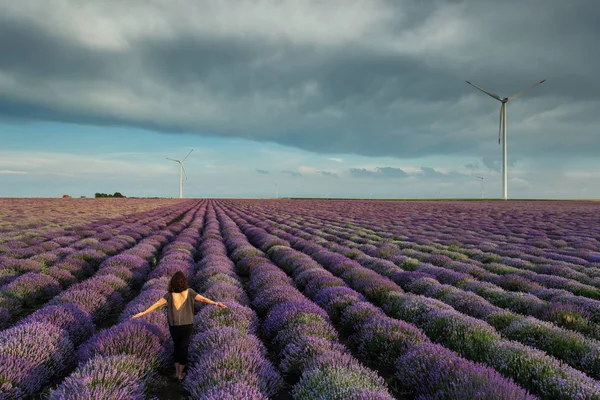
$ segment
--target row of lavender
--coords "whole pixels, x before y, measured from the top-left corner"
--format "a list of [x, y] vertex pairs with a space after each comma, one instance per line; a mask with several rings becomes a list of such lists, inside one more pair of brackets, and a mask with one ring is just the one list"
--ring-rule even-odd
[[[73, 286], [53, 299], [48, 305], [32, 314], [17, 325], [0, 333], [0, 356], [3, 367], [0, 373], [0, 398], [19, 398], [36, 393], [73, 368], [78, 346], [93, 335], [97, 325], [105, 321], [108, 315], [122, 309], [125, 299], [131, 296], [133, 290], [144, 281], [151, 267], [148, 261], [157, 256], [159, 249], [173, 237], [173, 232], [181, 231], [185, 226], [185, 219], [165, 228], [173, 219], [173, 214], [157, 221], [157, 225], [164, 228], [144, 239], [136, 246], [118, 255], [106, 259], [93, 277]], [[172, 213], [179, 216], [182, 210], [174, 209]]]
[[213, 208], [209, 207], [206, 216], [204, 228], [198, 249], [201, 257], [192, 284], [195, 290], [210, 298], [225, 302], [228, 308], [224, 309], [205, 305], [196, 316], [194, 322], [194, 334], [190, 342], [189, 371], [184, 381], [184, 386], [193, 398], [208, 400], [266, 399], [277, 394], [282, 388], [282, 379], [267, 357], [267, 350], [259, 338], [259, 321], [257, 315], [250, 307], [250, 301], [244, 290], [243, 285], [234, 270], [234, 265], [227, 255]]
[[[419, 253], [415, 251], [410, 252], [410, 259], [402, 249], [402, 245], [395, 242], [383, 245], [375, 241], [371, 241], [361, 244], [347, 239], [351, 234], [341, 227], [338, 232], [338, 236], [334, 242], [342, 246], [339, 250], [353, 256], [355, 251], [349, 247], [361, 249], [368, 254], [401, 264], [405, 268], [419, 273], [421, 277], [436, 279], [442, 283], [455, 286], [464, 291], [475, 293], [493, 305], [555, 323], [593, 338], [600, 338], [600, 301], [576, 295], [562, 289], [545, 288], [540, 285], [524, 288], [522, 279], [508, 275], [500, 276], [487, 271], [490, 264], [479, 266], [475, 263], [457, 262], [443, 256]], [[415, 279], [419, 274], [412, 274]], [[421, 261], [414, 264], [414, 260]]]
[[[510, 211], [516, 213], [519, 218], [507, 213], [497, 213], [506, 206], [499, 205], [492, 208], [488, 205], [477, 213], [479, 205], [469, 204], [467, 209], [464, 203], [439, 203], [437, 214], [422, 216], [424, 210], [432, 205], [427, 203], [378, 206], [377, 213], [371, 213], [366, 217], [353, 215], [351, 205], [344, 203], [344, 217], [338, 212], [322, 212], [322, 206], [314, 212], [302, 210], [302, 206], [295, 202], [292, 207], [288, 204], [287, 210], [292, 210], [297, 218], [302, 214], [314, 217], [325, 223], [342, 223], [352, 228], [360, 239], [397, 240], [409, 248], [418, 247], [423, 251], [449, 255], [458, 260], [465, 255], [487, 263], [502, 262], [503, 267], [494, 265], [502, 273], [521, 273], [526, 277], [533, 276], [526, 269], [548, 275], [543, 278], [558, 284], [568, 284], [557, 278], [564, 277], [574, 279], [597, 288], [600, 275], [600, 254], [598, 204], [594, 214], [592, 205], [587, 206], [585, 212], [573, 212], [579, 205], [572, 203], [559, 203], [564, 209], [562, 213], [554, 213], [551, 220], [546, 209], [544, 219], [538, 217], [532, 226], [526, 225], [532, 214], [539, 213], [549, 206], [544, 203], [535, 203], [535, 207], [526, 203], [516, 203]], [[544, 245], [539, 244], [535, 238], [544, 233], [544, 228], [554, 230], [552, 237], [561, 237], [568, 240], [556, 239]], [[599, 290], [578, 286], [575, 290], [597, 296]], [[559, 229], [561, 224], [569, 224], [569, 228]], [[407, 210], [415, 213], [411, 215], [405, 215]], [[502, 227], [510, 223], [510, 229]]]
[[194, 254], [198, 239], [198, 233], [202, 228], [206, 204], [198, 209], [189, 212], [177, 225], [168, 229], [171, 234], [162, 250], [156, 268], [144, 276], [145, 283], [139, 295], [129, 302], [119, 317], [118, 323], [110, 328], [98, 332], [83, 344], [77, 352], [79, 364], [76, 370], [55, 389], [51, 391], [49, 398], [53, 400], [115, 398], [137, 400], [146, 398], [147, 386], [159, 368], [171, 365], [173, 344], [170, 338], [165, 312], [156, 312], [148, 314], [139, 319], [131, 320], [132, 316], [148, 307], [164, 295], [168, 281], [174, 272], [179, 271], [190, 272], [194, 265]]
[[[593, 267], [585, 267], [580, 265], [564, 262], [558, 262], [542, 257], [537, 256], [532, 260], [528, 260], [505, 256], [501, 256], [493, 252], [447, 246], [419, 244], [392, 239], [388, 239], [389, 242], [397, 245], [404, 250], [405, 255], [442, 266], [455, 262], [470, 264], [469, 272], [499, 285], [509, 290], [516, 289], [531, 292], [548, 287], [570, 292], [574, 294], [594, 298], [600, 298], [600, 269]], [[375, 231], [363, 228], [359, 231], [351, 231], [347, 227], [349, 237], [363, 243], [376, 242], [383, 240], [379, 235], [386, 235], [382, 230]], [[345, 223], [319, 220], [320, 224], [340, 225], [343, 230]]]
[[[356, 256], [356, 247], [373, 256], [380, 257], [398, 264], [404, 268], [420, 272], [443, 283], [456, 286], [463, 290], [475, 293], [496, 306], [555, 323], [595, 339], [600, 338], [600, 301], [572, 294], [582, 288], [588, 292], [588, 287], [564, 278], [527, 272], [534, 275], [529, 282], [524, 278], [515, 274], [499, 275], [492, 272], [500, 272], [498, 268], [515, 268], [494, 263], [488, 264], [473, 260], [466, 260], [464, 255], [441, 249], [425, 249], [421, 246], [405, 242], [384, 240], [379, 236], [367, 235], [361, 236], [338, 222], [327, 222], [307, 216], [295, 224], [297, 216], [284, 215], [279, 220], [285, 219], [290, 225], [305, 230], [297, 232], [301, 235], [317, 235], [320, 243], [324, 245], [336, 243], [341, 245], [339, 251], [351, 257]], [[548, 288], [532, 282], [534, 279], [543, 282]], [[556, 287], [569, 288], [571, 292]]]
[[[540, 274], [535, 274], [531, 271], [521, 271], [526, 275], [539, 282], [530, 282], [522, 274], [515, 277], [513, 272], [525, 268], [529, 265], [510, 258], [500, 259], [493, 253], [478, 251], [466, 251], [462, 254], [460, 249], [447, 250], [437, 245], [430, 246], [390, 239], [385, 232], [368, 230], [364, 228], [356, 229], [348, 229], [348, 222], [340, 217], [335, 221], [287, 214], [291, 219], [290, 224], [294, 225], [294, 221], [298, 221], [296, 227], [300, 227], [308, 218], [313, 229], [312, 233], [319, 234], [328, 239], [334, 240], [345, 237], [347, 243], [379, 245], [383, 242], [392, 244], [390, 250], [397, 250], [391, 256], [398, 254], [417, 259], [425, 263], [431, 263], [471, 275], [472, 278], [490, 280], [507, 290], [514, 290], [538, 294], [543, 297], [552, 296], [567, 296], [579, 291], [590, 294], [595, 298], [598, 290], [561, 277], [546, 274], [558, 272], [569, 275], [576, 273], [567, 266], [559, 265], [551, 267], [541, 262], [534, 267], [540, 269]], [[516, 265], [515, 267], [495, 262], [500, 261]], [[315, 225], [323, 229], [314, 229]], [[552, 289], [544, 289], [545, 285]], [[467, 254], [473, 258], [468, 259]]]
[[[342, 225], [352, 229], [354, 239], [364, 242], [369, 240], [382, 241], [390, 241], [408, 250], [417, 250], [415, 254], [424, 253], [428, 255], [434, 254], [436, 258], [448, 262], [453, 260], [473, 262], [474, 265], [489, 264], [491, 272], [497, 271], [503, 275], [510, 274], [516, 274], [523, 278], [530, 279], [537, 279], [540, 284], [549, 284], [572, 291], [578, 294], [599, 297], [600, 277], [600, 264], [593, 262], [600, 254], [600, 243], [596, 237], [600, 237], [600, 233], [586, 232], [587, 238], [596, 244], [588, 243], [587, 247], [594, 247], [596, 251], [587, 250], [587, 259], [571, 256], [563, 255], [563, 260], [555, 260], [550, 257], [542, 257], [545, 251], [531, 246], [538, 251], [529, 249], [523, 244], [515, 247], [501, 241], [495, 242], [494, 246], [490, 246], [490, 235], [480, 238], [480, 248], [457, 241], [468, 235], [454, 227], [454, 244], [447, 246], [440, 244], [446, 242], [442, 238], [438, 243], [428, 239], [424, 240], [417, 235], [407, 236], [405, 231], [398, 229], [402, 224], [395, 226], [381, 223], [380, 220], [362, 221], [360, 226], [355, 225], [356, 221], [346, 216], [338, 216], [320, 217], [313, 218], [323, 225]], [[296, 214], [291, 217], [299, 220], [303, 217]], [[437, 231], [432, 227], [433, 232]]]
[[[44, 243], [45, 247], [54, 249], [26, 259], [18, 259], [7, 257], [0, 260], [0, 295], [0, 329], [7, 327], [26, 315], [34, 308], [59, 294], [62, 290], [86, 278], [93, 273], [99, 264], [109, 256], [116, 254], [134, 245], [154, 231], [162, 227], [156, 221], [171, 222], [192, 205], [183, 207], [156, 210], [133, 217], [129, 216], [112, 221], [107, 225], [88, 226], [79, 233], [68, 237], [59, 232], [55, 238]], [[36, 244], [23, 249], [34, 253], [41, 251]]]
[[[565, 396], [572, 398], [591, 398], [598, 395], [600, 389], [597, 382], [583, 374], [564, 365], [540, 351], [501, 339], [499, 334], [489, 325], [478, 320], [457, 312], [446, 304], [434, 300], [405, 294], [393, 281], [381, 282], [381, 275], [374, 273], [371, 277], [374, 283], [380, 282], [375, 291], [370, 288], [361, 288], [368, 299], [382, 306], [390, 316], [395, 316], [414, 323], [425, 331], [430, 338], [474, 360], [485, 362], [505, 375], [513, 378], [526, 387], [544, 397]], [[304, 252], [357, 288], [364, 284], [359, 278], [369, 270], [356, 262], [316, 244], [312, 244], [260, 222], [267, 215], [260, 215], [258, 219], [253, 219], [253, 223], [272, 229], [281, 237], [291, 241], [292, 246]], [[546, 372], [541, 372], [540, 367]]]
[[290, 383], [292, 396], [297, 399], [329, 398], [334, 399], [392, 399], [383, 379], [374, 371], [361, 364], [339, 341], [338, 334], [325, 311], [307, 298], [295, 287], [292, 280], [276, 266], [270, 262], [262, 252], [251, 246], [245, 236], [234, 223], [219, 210], [218, 216], [226, 246], [231, 258], [235, 263], [238, 274], [248, 278], [247, 288], [253, 305], [261, 319], [262, 333], [279, 362], [279, 368]]
[[[440, 276], [448, 281], [452, 277], [456, 283], [465, 277], [440, 267], [429, 265], [417, 265], [414, 271], [406, 271], [392, 262], [383, 262], [379, 259], [365, 254], [357, 248], [353, 249], [333, 245], [333, 242], [322, 242], [323, 247], [344, 254], [351, 252], [354, 260], [393, 280], [408, 292], [419, 294], [438, 299], [467, 315], [486, 321], [505, 337], [541, 349], [596, 378], [600, 377], [600, 345], [598, 341], [531, 317], [527, 318], [519, 314], [507, 311], [493, 305], [485, 299], [473, 293], [448, 285], [441, 285], [433, 276]], [[380, 255], [391, 252], [390, 246], [378, 248], [373, 246], [365, 248], [372, 254]], [[409, 263], [406, 257], [396, 255], [394, 260], [404, 267]], [[304, 232], [305, 239], [320, 239]]]
[[[455, 301], [475, 301], [472, 311], [477, 317], [486, 316], [493, 310], [487, 302], [499, 307], [505, 308], [521, 314], [530, 315], [582, 333], [587, 336], [596, 339], [600, 338], [600, 301], [583, 297], [561, 290], [538, 287], [520, 291], [504, 291], [513, 287], [496, 287], [500, 276], [489, 273], [484, 269], [473, 263], [457, 262], [443, 256], [418, 253], [412, 250], [409, 254], [422, 263], [413, 263], [402, 249], [403, 245], [396, 242], [384, 245], [372, 240], [358, 243], [344, 238], [350, 238], [352, 233], [341, 227], [337, 227], [337, 237], [314, 230], [314, 219], [309, 232], [326, 237], [331, 241], [347, 247], [338, 247], [338, 251], [353, 257], [357, 256], [356, 247], [370, 255], [380, 257], [398, 264], [420, 274], [405, 274], [406, 278], [412, 281], [425, 278], [415, 283], [414, 289], [423, 292], [429, 290], [430, 294], [443, 297], [456, 296], [461, 297]], [[521, 323], [524, 319], [511, 314], [508, 323], [517, 320]], [[431, 279], [460, 288], [458, 292], [446, 285], [440, 285]], [[504, 282], [516, 284], [516, 279], [509, 278]], [[550, 327], [544, 323], [543, 331], [549, 331]], [[469, 295], [464, 292], [473, 292], [478, 296]], [[572, 340], [582, 341], [577, 335]], [[482, 305], [483, 309], [477, 310], [478, 305]], [[387, 268], [384, 262], [381, 268]], [[463, 307], [470, 307], [466, 303]], [[555, 334], [560, 331], [554, 329]], [[428, 261], [437, 264], [432, 265]], [[320, 240], [325, 243], [329, 241]]]
[[312, 202], [293, 201], [286, 204], [271, 202], [268, 206], [277, 209], [293, 210], [298, 215], [309, 215], [324, 220], [340, 218], [343, 210], [344, 219], [351, 222], [355, 227], [379, 228], [388, 235], [409, 242], [434, 245], [439, 244], [494, 252], [503, 256], [530, 259], [535, 262], [537, 257], [542, 255], [553, 262], [570, 263], [577, 268], [596, 268], [595, 276], [599, 276], [600, 258], [600, 217], [598, 211], [600, 205], [596, 202], [534, 202], [516, 201], [502, 204], [493, 202], [321, 202], [317, 208]]
[[53, 235], [57, 232], [64, 232], [67, 236], [74, 231], [79, 230], [91, 221], [95, 223], [108, 222], [114, 218], [126, 215], [134, 215], [154, 209], [173, 206], [180, 202], [178, 199], [156, 199], [149, 201], [142, 199], [123, 199], [119, 200], [111, 199], [69, 199], [47, 198], [0, 198], [0, 252], [3, 252], [5, 242], [22, 241], [29, 243], [45, 237], [47, 233]]
[[[287, 242], [248, 224], [243, 218], [229, 211], [220, 213], [219, 217], [225, 229], [224, 236], [238, 235], [231, 257], [235, 260], [240, 254], [241, 269], [249, 272], [252, 283], [254, 274], [259, 284], [271, 289], [262, 301], [274, 308], [264, 321], [264, 329], [272, 334], [289, 323], [292, 331], [283, 330], [275, 336], [275, 342], [282, 346], [281, 368], [287, 371], [305, 367], [299, 383], [299, 389], [292, 391], [301, 398], [354, 398], [388, 398], [380, 380], [373, 372], [369, 373], [357, 361], [351, 362], [348, 350], [336, 342], [337, 335], [328, 323], [329, 316], [340, 332], [349, 332], [348, 340], [360, 358], [371, 365], [394, 369], [395, 383], [407, 392], [428, 398], [472, 398], [478, 395], [486, 398], [507, 399], [534, 398], [487, 366], [470, 362], [441, 346], [432, 344], [422, 332], [414, 326], [387, 316], [357, 292], [347, 287], [344, 281], [335, 277], [310, 258], [291, 248]], [[314, 303], [293, 305], [305, 298], [290, 283], [295, 283], [304, 294], [318, 303], [320, 307], [315, 307]], [[277, 266], [271, 263], [263, 252], [267, 252]], [[279, 267], [288, 273], [293, 280], [280, 272]], [[259, 250], [248, 243], [248, 239], [257, 246]]]

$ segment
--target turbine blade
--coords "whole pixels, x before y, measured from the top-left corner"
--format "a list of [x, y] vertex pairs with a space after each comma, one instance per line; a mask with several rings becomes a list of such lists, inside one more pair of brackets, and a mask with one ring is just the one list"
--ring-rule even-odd
[[186, 160], [193, 151], [195, 149], [192, 149], [186, 156], [182, 161], [182, 162]]
[[465, 82], [472, 86], [486, 94], [495, 99], [499, 101], [502, 101], [502, 99], [497, 95], [493, 93], [489, 92], [482, 88], [468, 81]]
[[179, 162], [181, 161], [170, 158], [166, 157], [167, 159], [175, 162]]
[[182, 162], [181, 164], [180, 164], [184, 173], [185, 178], [187, 181], [188, 177], [187, 179], [187, 174], [184, 166]]
[[543, 83], [544, 81], [545, 83], [545, 79], [541, 81], [519, 92], [509, 97], [508, 98], [509, 102], [511, 100], [513, 100], [519, 97], [526, 92]]
[[502, 131], [503, 133], [504, 115], [504, 111], [505, 103], [503, 103], [500, 110], [500, 117], [499, 132], [498, 143], [500, 146]]

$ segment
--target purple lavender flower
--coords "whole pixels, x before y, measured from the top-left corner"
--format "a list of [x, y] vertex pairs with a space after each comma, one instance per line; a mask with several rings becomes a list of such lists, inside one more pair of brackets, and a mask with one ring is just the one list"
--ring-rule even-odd
[[276, 334], [271, 343], [278, 349], [282, 349], [285, 345], [298, 339], [298, 338], [317, 337], [325, 339], [329, 341], [335, 342], [339, 340], [337, 331], [334, 328], [329, 321], [318, 315], [314, 314], [299, 314], [280, 330]]
[[420, 398], [443, 399], [472, 399], [479, 398], [503, 400], [532, 400], [536, 398], [515, 384], [512, 380], [505, 378], [493, 369], [482, 364], [469, 362], [455, 353], [439, 345], [430, 343], [420, 346], [415, 346], [396, 361], [396, 376], [401, 384]]
[[283, 382], [280, 376], [269, 361], [264, 358], [259, 349], [238, 351], [233, 347], [219, 348], [203, 354], [202, 358], [194, 365], [190, 369], [184, 381], [184, 386], [193, 397], [198, 398], [207, 390], [212, 387], [227, 382], [241, 382], [258, 388], [264, 396], [273, 396], [281, 390]]
[[263, 323], [263, 330], [267, 336], [272, 336], [285, 326], [287, 326], [293, 321], [298, 319], [307, 314], [313, 314], [327, 320], [329, 319], [326, 312], [311, 301], [305, 299], [300, 301], [288, 302], [277, 305], [270, 309]]
[[231, 351], [244, 352], [253, 352], [258, 351], [263, 358], [267, 355], [267, 351], [263, 344], [256, 336], [237, 329], [233, 327], [224, 326], [211, 329], [198, 333], [192, 337], [189, 350], [190, 351], [189, 364], [194, 364], [201, 361], [206, 355], [215, 350], [226, 348]]
[[309, 363], [315, 366], [308, 365], [297, 384], [293, 386], [292, 395], [295, 399], [303, 400], [322, 399], [359, 399], [361, 394], [369, 393], [373, 399], [381, 399], [390, 400], [394, 398], [387, 391], [383, 379], [374, 372], [361, 365], [349, 355], [332, 351], [315, 358]]
[[389, 316], [402, 320], [413, 323], [420, 326], [428, 321], [430, 313], [443, 310], [456, 312], [452, 307], [438, 300], [429, 298], [419, 295], [393, 293], [388, 297], [387, 301], [383, 306], [383, 308]]
[[196, 314], [194, 321], [194, 327], [198, 332], [202, 332], [216, 328], [223, 327], [232, 327], [246, 333], [256, 334], [258, 331], [259, 322], [255, 312], [248, 307], [234, 302], [226, 302], [227, 308], [223, 309], [215, 307], [206, 307]]
[[274, 306], [286, 302], [298, 301], [299, 302], [306, 300], [305, 296], [296, 289], [284, 286], [277, 286], [263, 290], [260, 294], [254, 296], [253, 303], [254, 308], [261, 314], [265, 313], [270, 310]]
[[[127, 305], [120, 315], [119, 322], [123, 322], [128, 320], [132, 316], [138, 313], [143, 311], [160, 299], [166, 293], [166, 289], [152, 288], [146, 288], [134, 299], [130, 302]], [[156, 314], [160, 314], [164, 309], [158, 309], [152, 313], [146, 314], [147, 315]]]
[[152, 369], [160, 364], [165, 355], [165, 350], [161, 345], [160, 338], [154, 333], [152, 328], [144, 321], [129, 321], [114, 326], [106, 330], [100, 331], [87, 342], [82, 345], [78, 351], [78, 356], [79, 360], [84, 362], [98, 355], [106, 356], [128, 354], [133, 355], [143, 360], [139, 367]]
[[53, 268], [63, 269], [73, 274], [76, 278], [80, 280], [93, 274], [94, 270], [90, 264], [83, 259], [73, 258], [67, 258], [58, 262]]
[[224, 283], [231, 286], [236, 286], [241, 288], [242, 285], [240, 284], [239, 280], [235, 278], [230, 275], [224, 274], [215, 274], [205, 278], [206, 277], [197, 276], [201, 274], [197, 274], [195, 279], [194, 279], [196, 291], [200, 292], [204, 292], [210, 288], [213, 284], [220, 283]]
[[359, 329], [362, 326], [366, 324], [373, 319], [383, 317], [384, 315], [381, 309], [368, 302], [364, 301], [365, 302], [357, 302], [349, 306], [342, 312], [341, 319], [342, 325], [349, 328], [354, 331]]
[[148, 276], [149, 279], [156, 278], [162, 276], [172, 276], [175, 272], [182, 271], [186, 276], [190, 276], [193, 268], [193, 264], [188, 263], [184, 261], [178, 260], [174, 260], [163, 263], [159, 263], [158, 265]]
[[12, 282], [3, 290], [3, 294], [17, 298], [25, 306], [30, 306], [48, 299], [58, 294], [62, 289], [58, 281], [50, 276], [40, 273], [29, 272], [19, 277]]
[[35, 361], [29, 360], [18, 357], [6, 355], [0, 355], [0, 382], [2, 383], [0, 387], [0, 398], [5, 399], [20, 399], [39, 391], [42, 386], [50, 379], [51, 374], [47, 367]]
[[317, 357], [327, 352], [348, 353], [348, 349], [342, 345], [334, 341], [329, 340], [325, 338], [306, 335], [298, 335], [286, 343], [281, 353], [280, 357], [281, 361], [279, 366], [282, 372], [286, 374], [295, 374], [300, 375], [305, 369], [307, 365], [313, 362], [313, 358]]
[[223, 382], [210, 387], [197, 397], [198, 400], [238, 400], [242, 399], [249, 400], [268, 400], [268, 397], [264, 396], [256, 386], [253, 386], [243, 382]]
[[147, 243], [140, 243], [135, 246], [122, 252], [120, 255], [134, 255], [143, 259], [148, 262], [152, 261], [156, 254], [156, 250], [155, 246], [153, 246]]
[[100, 265], [103, 260], [107, 258], [106, 253], [97, 250], [87, 249], [83, 249], [85, 250], [80, 250], [70, 255], [69, 258], [81, 259], [87, 262], [92, 266], [96, 266]]
[[236, 263], [247, 257], [257, 257], [264, 256], [263, 252], [248, 244], [247, 245], [238, 247], [231, 253], [230, 257], [232, 261]]
[[11, 319], [10, 313], [7, 308], [1, 307], [0, 308], [0, 330], [4, 329], [9, 326], [10, 326], [12, 322], [12, 317]]
[[387, 317], [372, 319], [371, 320], [360, 328], [357, 334], [353, 335], [352, 340], [357, 346], [358, 351], [365, 359], [370, 360], [375, 363], [389, 367], [393, 366], [395, 359], [406, 352], [410, 348], [430, 341], [416, 326], [397, 320]]
[[111, 306], [106, 296], [96, 292], [84, 289], [77, 290], [69, 290], [69, 292], [64, 292], [60, 295], [52, 300], [48, 305], [59, 305], [67, 303], [73, 304], [83, 311], [90, 314], [95, 322], [100, 321], [108, 315], [111, 309]]
[[75, 346], [79, 345], [93, 335], [95, 328], [92, 322], [91, 316], [87, 313], [81, 310], [75, 305], [66, 303], [61, 305], [47, 306], [35, 312], [19, 322], [18, 325], [28, 324], [33, 322], [48, 323], [56, 327], [63, 329], [68, 332], [69, 337]]
[[[74, 359], [74, 350], [68, 334], [63, 330], [51, 324], [45, 323], [34, 322], [26, 324], [19, 325], [4, 331], [0, 332], [0, 357], [13, 360], [17, 359], [25, 365], [27, 371], [11, 376], [17, 381], [5, 383], [8, 388], [20, 387], [25, 393], [32, 394], [38, 390], [53, 377], [59, 376], [66, 370], [72, 366]], [[7, 373], [9, 379], [12, 373]]]
[[314, 297], [315, 302], [326, 310], [329, 315], [336, 321], [340, 319], [342, 314], [345, 310], [345, 309], [359, 301], [364, 301], [364, 297], [357, 292], [347, 287], [338, 286], [336, 287], [327, 287], [318, 291]]
[[55, 279], [55, 280], [59, 282], [62, 288], [66, 288], [77, 282], [77, 278], [73, 274], [68, 271], [64, 269], [54, 266], [48, 269], [48, 275]]
[[114, 399], [139, 400], [145, 399], [144, 392], [146, 383], [151, 376], [148, 370], [140, 367], [144, 361], [132, 355], [115, 355], [113, 356], [96, 356], [86, 363], [81, 365], [54, 390], [49, 395], [49, 400], [75, 400], [84, 399], [88, 400], [103, 399]]
[[266, 265], [270, 263], [268, 259], [263, 257], [255, 256], [253, 257], [246, 257], [242, 259], [236, 263], [236, 269], [239, 274], [244, 276], [248, 276], [251, 268], [255, 268], [259, 269], [264, 265]]
[[327, 287], [346, 287], [345, 281], [341, 279], [332, 275], [316, 275], [306, 283], [304, 291], [306, 295], [311, 298], [315, 296], [317, 292]]
[[148, 271], [150, 267], [147, 261], [140, 257], [132, 254], [120, 254], [115, 256], [110, 257], [103, 261], [99, 268], [101, 271], [103, 268], [114, 267], [124, 267], [130, 270], [135, 270]]
[[213, 284], [210, 288], [203, 293], [207, 297], [221, 302], [234, 301], [244, 305], [249, 305], [250, 302], [244, 290], [239, 287], [239, 285], [234, 285], [230, 283], [224, 282], [218, 282]]
[[597, 382], [583, 373], [563, 364], [554, 358], [550, 357], [543, 352], [512, 341], [501, 340], [490, 343], [490, 347], [482, 355], [485, 363], [503, 375], [512, 377], [523, 387], [545, 398], [558, 398], [581, 399], [594, 398], [600, 396], [600, 388]]

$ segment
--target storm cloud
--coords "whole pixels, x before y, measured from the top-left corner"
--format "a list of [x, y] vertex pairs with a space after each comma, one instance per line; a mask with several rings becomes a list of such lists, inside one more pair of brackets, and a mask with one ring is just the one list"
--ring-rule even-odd
[[[600, 123], [600, 83], [596, 77], [600, 62], [597, 44], [600, 37], [600, 4], [586, 0], [532, 2], [477, 0], [464, 1], [372, 0], [220, 2], [202, 1], [137, 2], [0, 0], [0, 119], [12, 121], [54, 121], [93, 125], [138, 127], [171, 134], [184, 133], [268, 141], [319, 153], [414, 158], [441, 155], [468, 156], [481, 159], [487, 169], [499, 170], [497, 140], [499, 103], [465, 84], [467, 79], [505, 98], [544, 78], [548, 81], [508, 105], [508, 133], [511, 157], [578, 159], [596, 157], [600, 149], [597, 127]], [[351, 175], [403, 177], [401, 170], [355, 171]], [[423, 169], [423, 177], [434, 173]]]

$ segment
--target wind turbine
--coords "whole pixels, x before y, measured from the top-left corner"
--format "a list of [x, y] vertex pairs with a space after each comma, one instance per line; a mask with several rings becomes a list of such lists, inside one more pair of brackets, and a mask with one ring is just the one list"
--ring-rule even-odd
[[507, 134], [506, 125], [506, 110], [508, 101], [516, 99], [526, 92], [543, 83], [545, 79], [509, 97], [501, 98], [497, 95], [477, 86], [468, 81], [465, 82], [502, 103], [500, 111], [500, 122], [498, 143], [500, 144], [501, 137], [503, 140], [503, 163], [502, 167], [503, 177], [503, 196], [504, 200], [508, 200], [507, 175], [507, 149], [506, 132]]
[[272, 182], [275, 184], [276, 188], [276, 197], [278, 200], [279, 196], [279, 184], [275, 181]]
[[186, 181], [187, 179], [187, 174], [183, 165], [183, 163], [189, 156], [192, 152], [193, 148], [186, 156], [183, 160], [177, 160], [166, 157], [168, 158], [166, 159], [179, 163], [180, 169], [179, 177], [180, 183], [179, 197], [183, 199], [182, 193], [183, 181], [183, 177], [182, 173], [185, 174]]

